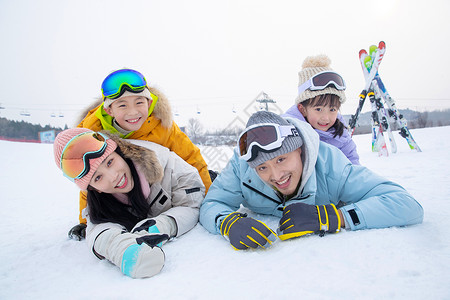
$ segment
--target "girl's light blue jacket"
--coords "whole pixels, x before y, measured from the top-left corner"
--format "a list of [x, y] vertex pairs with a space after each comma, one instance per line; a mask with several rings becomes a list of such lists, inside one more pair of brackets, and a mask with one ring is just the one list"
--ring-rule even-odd
[[260, 179], [255, 170], [249, 167], [246, 161], [240, 159], [236, 149], [233, 156], [226, 166], [212, 184], [202, 204], [200, 211], [200, 222], [210, 233], [219, 233], [220, 225], [225, 216], [234, 211], [238, 210], [241, 204], [256, 213], [272, 215], [281, 217], [283, 207], [295, 202], [303, 202], [309, 204], [323, 205], [332, 203], [342, 210], [346, 221], [346, 227], [355, 230], [370, 228], [380, 228], [409, 225], [421, 223], [423, 219], [423, 210], [420, 204], [401, 186], [376, 174], [367, 168], [359, 165], [353, 165], [340, 150], [323, 142], [319, 141], [319, 136], [308, 123], [291, 118], [285, 119], [296, 126], [303, 140], [302, 153], [303, 168], [301, 183], [297, 195], [285, 202], [272, 187], [266, 184]]

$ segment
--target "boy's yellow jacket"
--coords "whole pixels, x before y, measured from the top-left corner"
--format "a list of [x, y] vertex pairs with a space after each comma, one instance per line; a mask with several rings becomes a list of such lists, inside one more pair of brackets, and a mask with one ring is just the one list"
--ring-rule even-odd
[[[207, 190], [211, 184], [211, 179], [208, 171], [206, 162], [201, 155], [199, 148], [193, 144], [191, 140], [181, 130], [172, 118], [171, 108], [168, 99], [160, 91], [155, 88], [150, 87], [149, 89], [152, 94], [157, 96], [158, 100], [152, 113], [147, 119], [140, 129], [129, 134], [124, 138], [131, 139], [137, 139], [150, 141], [161, 145], [168, 148], [197, 169]], [[77, 127], [88, 128], [95, 131], [107, 130], [113, 133], [119, 134], [115, 128], [111, 125], [112, 117], [107, 114], [103, 108], [101, 99], [87, 109], [85, 116], [78, 125]], [[82, 217], [82, 210], [87, 206], [86, 195], [86, 191], [80, 191], [80, 212], [79, 217], [80, 223], [86, 223], [86, 219]]]

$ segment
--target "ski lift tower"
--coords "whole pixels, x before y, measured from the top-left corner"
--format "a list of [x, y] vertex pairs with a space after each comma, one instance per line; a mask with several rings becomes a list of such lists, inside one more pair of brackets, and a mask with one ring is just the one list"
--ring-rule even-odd
[[[265, 110], [268, 111], [268, 103], [276, 103], [276, 101], [270, 98], [267, 94], [262, 91], [255, 99], [255, 101], [261, 103], [261, 105], [265, 104]], [[262, 97], [260, 100], [259, 98], [262, 96]]]

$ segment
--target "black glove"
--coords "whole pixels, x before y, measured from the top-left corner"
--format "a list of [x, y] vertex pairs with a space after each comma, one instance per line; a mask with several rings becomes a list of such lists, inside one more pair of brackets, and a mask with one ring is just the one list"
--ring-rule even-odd
[[208, 170], [210, 177], [212, 182], [215, 180], [219, 173], [213, 170]]
[[228, 238], [232, 246], [237, 250], [244, 250], [248, 248], [256, 248], [259, 246], [263, 248], [269, 247], [276, 239], [276, 234], [266, 225], [262, 222], [249, 217], [245, 214], [242, 214], [237, 212], [233, 212], [224, 219], [221, 224], [220, 231], [223, 236]]
[[284, 208], [283, 215], [279, 222], [279, 227], [277, 230], [278, 235], [281, 240], [285, 240], [313, 233], [319, 233], [322, 237], [326, 232], [331, 233], [335, 233], [340, 231], [342, 222], [337, 209], [334, 204], [324, 205], [310, 205], [303, 203], [296, 203], [288, 205]]
[[77, 225], [76, 225], [69, 230], [68, 234], [69, 238], [79, 241], [85, 239], [86, 235], [86, 229], [87, 225], [82, 223], [81, 223]]
[[171, 237], [165, 233], [161, 233], [159, 229], [155, 220], [150, 218], [151, 219], [146, 219], [138, 223], [131, 231], [131, 233], [136, 233], [142, 236], [142, 237], [136, 239], [140, 246], [144, 241], [148, 245], [152, 247], [156, 246], [161, 247]]
[[155, 247], [156, 246], [161, 247], [163, 242], [166, 242], [169, 238], [170, 237], [166, 234], [160, 234], [158, 235], [147, 235], [136, 238], [136, 240], [137, 244], [142, 245], [140, 244], [144, 243], [151, 247]]

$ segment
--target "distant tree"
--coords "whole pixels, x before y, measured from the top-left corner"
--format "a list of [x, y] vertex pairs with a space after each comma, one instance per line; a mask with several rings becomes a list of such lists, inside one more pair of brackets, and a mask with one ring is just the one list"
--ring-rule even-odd
[[188, 124], [186, 128], [187, 134], [194, 144], [197, 144], [201, 142], [201, 140], [200, 138], [203, 132], [203, 127], [198, 119], [197, 119], [192, 118], [188, 120]]
[[419, 128], [423, 128], [426, 127], [428, 119], [428, 112], [420, 112], [422, 113], [418, 113], [417, 123], [417, 127]]
[[33, 140], [38, 140], [39, 132], [44, 131], [54, 130], [58, 132], [62, 130], [61, 128], [56, 128], [49, 125], [44, 126], [32, 124], [24, 121], [12, 121], [5, 118], [0, 118], [0, 136], [8, 138], [28, 139]]

